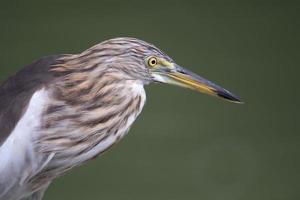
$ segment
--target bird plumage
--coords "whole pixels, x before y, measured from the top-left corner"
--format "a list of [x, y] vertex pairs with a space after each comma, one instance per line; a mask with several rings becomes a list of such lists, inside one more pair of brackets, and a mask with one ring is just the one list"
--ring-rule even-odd
[[[102, 153], [124, 136], [133, 122], [140, 112], [145, 102], [145, 93], [143, 86], [149, 79], [146, 69], [139, 66], [134, 61], [126, 60], [126, 54], [134, 55], [138, 52], [146, 51], [147, 47], [140, 43], [135, 44], [127, 41], [128, 45], [120, 40], [113, 40], [91, 48], [78, 55], [66, 55], [46, 57], [41, 59], [26, 67], [1, 85], [0, 92], [2, 110], [0, 112], [2, 128], [1, 135], [0, 159], [4, 163], [0, 169], [0, 174], [8, 174], [0, 176], [0, 199], [18, 199], [29, 195], [48, 185], [51, 180], [73, 167], [78, 165]], [[14, 152], [19, 152], [14, 159], [10, 158]], [[18, 168], [12, 171], [9, 166]], [[13, 176], [15, 180], [7, 180]], [[6, 119], [10, 124], [6, 124]]]
[[41, 124], [41, 117], [43, 109], [46, 105], [48, 97], [47, 92], [43, 89], [42, 89], [34, 93], [28, 104], [25, 112], [18, 122], [9, 136], [2, 145], [0, 149], [0, 190], [0, 199], [19, 199], [31, 195], [31, 193], [39, 189], [49, 182], [41, 184], [39, 188], [35, 188], [29, 184], [28, 180], [33, 177], [42, 170], [45, 165], [50, 161], [52, 155], [43, 155], [35, 150], [34, 141], [40, 136], [40, 132], [38, 130]]
[[49, 83], [54, 79], [53, 75], [49, 71], [50, 66], [56, 64], [57, 60], [62, 56], [58, 55], [56, 56], [50, 56], [39, 59], [35, 61], [31, 64], [26, 66], [14, 75], [10, 77], [0, 85], [0, 91], [0, 146], [5, 140], [9, 135], [15, 126], [18, 121], [24, 113], [32, 95], [39, 89]]
[[60, 176], [73, 167], [80, 165], [104, 152], [124, 137], [130, 127], [141, 111], [146, 101], [144, 86], [152, 82], [164, 82], [179, 85], [212, 94], [225, 94], [226, 98], [233, 101], [239, 101], [232, 94], [218, 86], [186, 71], [176, 65], [173, 60], [153, 45], [134, 38], [115, 38], [101, 43], [79, 54], [67, 54], [42, 58], [25, 67], [0, 85], [0, 200], [18, 200], [30, 197], [36, 200], [40, 200], [44, 192], [53, 179]]

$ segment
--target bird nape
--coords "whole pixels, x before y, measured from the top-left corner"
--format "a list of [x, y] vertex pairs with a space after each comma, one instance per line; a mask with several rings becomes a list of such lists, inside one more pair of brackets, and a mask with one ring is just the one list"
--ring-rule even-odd
[[132, 124], [143, 108], [146, 98], [144, 86], [153, 82], [166, 83], [180, 86], [223, 98], [233, 102], [241, 102], [238, 97], [217, 85], [179, 66], [168, 56], [152, 44], [133, 38], [116, 38], [105, 41], [90, 48], [79, 54], [69, 54], [45, 57], [40, 59], [25, 67], [2, 83], [0, 87], [0, 186], [0, 200], [17, 200], [29, 198], [37, 200], [42, 199], [44, 193], [53, 179], [60, 176], [70, 169], [100, 155], [121, 139], [127, 132]]

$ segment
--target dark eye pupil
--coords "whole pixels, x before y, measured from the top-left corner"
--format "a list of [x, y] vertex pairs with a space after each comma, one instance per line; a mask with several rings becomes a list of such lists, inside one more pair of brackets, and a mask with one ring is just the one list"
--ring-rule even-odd
[[156, 62], [155, 60], [152, 60], [151, 63], [152, 64], [154, 65]]

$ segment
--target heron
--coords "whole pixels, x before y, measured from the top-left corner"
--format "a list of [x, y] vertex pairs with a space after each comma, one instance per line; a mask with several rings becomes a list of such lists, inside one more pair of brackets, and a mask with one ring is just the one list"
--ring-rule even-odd
[[41, 200], [47, 188], [54, 179], [61, 176], [74, 167], [82, 164], [102, 154], [124, 137], [135, 120], [141, 112], [146, 100], [144, 86], [153, 83], [166, 83], [183, 87], [225, 99], [232, 102], [240, 103], [241, 101], [237, 96], [223, 88], [180, 66], [166, 54], [154, 45], [135, 38], [122, 37], [106, 40], [78, 54], [66, 54], [43, 57], [24, 67], [1, 84], [0, 89], [0, 200], [21, 200], [26, 199]]

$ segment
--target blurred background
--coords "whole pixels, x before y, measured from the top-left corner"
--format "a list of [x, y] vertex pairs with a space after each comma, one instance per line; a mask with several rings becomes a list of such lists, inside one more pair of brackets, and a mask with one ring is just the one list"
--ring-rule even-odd
[[122, 36], [136, 37], [155, 44], [169, 55], [179, 64], [217, 83], [240, 96], [247, 104], [239, 105], [230, 103], [191, 91], [165, 85], [155, 85], [147, 86], [147, 104], [127, 137], [106, 154], [70, 172], [52, 184], [46, 194], [45, 199], [63, 199], [148, 200], [159, 199], [168, 200], [195, 199], [216, 200], [259, 200], [300, 199], [300, 162], [299, 87], [300, 3], [284, 1], [272, 1], [268, 3], [261, 1], [163, 1], [81, 1], [77, 0], [43, 1], [12, 1], [1, 1], [0, 14], [0, 79], [5, 79], [23, 66], [44, 55], [67, 53], [78, 53], [106, 39]]

